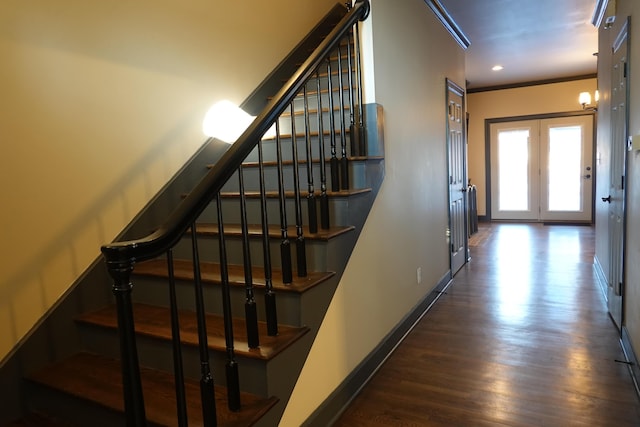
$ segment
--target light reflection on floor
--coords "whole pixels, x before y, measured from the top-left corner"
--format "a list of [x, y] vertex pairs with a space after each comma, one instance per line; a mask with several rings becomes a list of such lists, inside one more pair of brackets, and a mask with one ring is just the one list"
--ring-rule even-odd
[[[486, 410], [492, 417], [508, 419], [509, 408], [504, 406], [503, 396], [514, 394], [520, 386], [516, 372], [504, 368], [506, 359], [508, 366], [526, 366], [530, 361], [529, 352], [535, 353], [538, 346], [543, 347], [549, 344], [540, 341], [555, 335], [571, 344], [556, 351], [548, 351], [546, 355], [538, 359], [536, 363], [551, 366], [565, 366], [568, 370], [588, 372], [593, 369], [593, 359], [580, 327], [573, 318], [567, 316], [572, 310], [579, 311], [579, 306], [573, 307], [581, 290], [579, 285], [590, 272], [583, 264], [592, 261], [592, 254], [583, 254], [580, 227], [547, 227], [547, 236], [544, 240], [535, 236], [536, 228], [544, 225], [520, 224], [502, 224], [494, 228], [495, 253], [499, 258], [495, 265], [495, 295], [497, 331], [503, 330], [505, 340], [500, 340], [498, 333], [494, 340], [495, 345], [492, 355], [493, 363], [486, 365], [488, 371], [483, 373], [489, 380], [494, 393]], [[586, 375], [563, 375], [558, 382], [567, 390], [588, 390], [593, 386]], [[569, 393], [567, 400], [577, 407], [587, 404], [583, 395]], [[546, 318], [546, 324], [540, 325], [540, 317]]]
[[502, 321], [510, 323], [520, 323], [525, 320], [528, 312], [527, 307], [530, 296], [533, 272], [530, 236], [530, 228], [515, 225], [508, 227], [500, 228], [496, 238], [496, 246], [501, 259], [496, 268], [499, 311], [497, 313]]
[[640, 408], [627, 367], [615, 360], [624, 359], [619, 343], [619, 334], [608, 315], [603, 295], [593, 273], [594, 229], [588, 226], [484, 223], [470, 241], [471, 261], [456, 274], [451, 285], [387, 361], [355, 400], [340, 426], [426, 426], [430, 427], [473, 426], [561, 426], [640, 427]]

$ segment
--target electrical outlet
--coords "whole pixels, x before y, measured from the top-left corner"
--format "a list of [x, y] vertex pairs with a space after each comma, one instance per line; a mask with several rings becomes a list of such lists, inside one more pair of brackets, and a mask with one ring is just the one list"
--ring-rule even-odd
[[418, 267], [416, 271], [416, 274], [417, 284], [420, 284], [422, 280], [421, 273], [421, 267]]

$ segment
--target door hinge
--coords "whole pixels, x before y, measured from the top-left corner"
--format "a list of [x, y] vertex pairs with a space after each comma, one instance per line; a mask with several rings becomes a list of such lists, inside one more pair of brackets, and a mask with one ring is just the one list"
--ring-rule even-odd
[[623, 77], [626, 78], [627, 76], [627, 62], [624, 62], [623, 65]]

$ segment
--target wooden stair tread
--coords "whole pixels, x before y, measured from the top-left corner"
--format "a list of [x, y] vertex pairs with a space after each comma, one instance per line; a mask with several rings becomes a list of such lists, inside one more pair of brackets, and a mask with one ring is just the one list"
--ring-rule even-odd
[[[28, 378], [34, 382], [63, 392], [69, 395], [94, 402], [108, 409], [120, 412], [124, 410], [120, 363], [116, 360], [102, 356], [86, 353], [78, 353], [62, 361], [51, 364]], [[145, 405], [146, 416], [149, 422], [170, 426], [177, 425], [174, 378], [171, 374], [157, 370], [141, 367], [141, 374]], [[242, 410], [238, 412], [230, 412], [227, 405], [226, 388], [215, 385], [216, 406], [219, 426], [247, 426], [253, 424], [279, 401], [275, 397], [263, 398], [247, 393], [241, 393]], [[200, 406], [200, 390], [198, 381], [186, 380], [185, 385], [187, 400], [187, 410], [190, 426], [199, 426], [203, 424]]]
[[[342, 89], [338, 85], [332, 86], [332, 92], [339, 92], [340, 90], [345, 91], [349, 90], [349, 86], [348, 86], [347, 82], [343, 82]], [[312, 89], [307, 91], [307, 96], [314, 96], [318, 93], [317, 89]], [[304, 90], [300, 89], [296, 96], [297, 100], [303, 97], [303, 91]], [[328, 87], [320, 90], [321, 95], [329, 93]], [[267, 99], [269, 101], [273, 100], [274, 96], [268, 96]]]
[[[325, 70], [320, 72], [319, 74], [314, 73], [314, 77], [312, 77], [310, 81], [315, 79], [319, 77], [321, 79], [327, 79], [329, 75], [325, 67]], [[348, 79], [349, 69], [343, 67], [342, 69], [343, 79], [346, 80]], [[339, 69], [332, 67], [331, 74], [332, 77], [339, 77]], [[282, 83], [286, 83], [288, 80], [283, 78], [281, 81]], [[348, 89], [348, 85], [343, 85], [345, 89]], [[347, 60], [349, 56], [345, 56], [345, 60]], [[351, 71], [355, 74], [355, 69]], [[345, 107], [349, 107], [349, 105], [345, 105]], [[336, 58], [337, 60], [337, 55]]]
[[[344, 47], [345, 51], [341, 53], [340, 58], [341, 56], [341, 60], [345, 61], [345, 65], [348, 58], [348, 56], [346, 52], [346, 43], [340, 43], [340, 46]], [[328, 58], [331, 62], [333, 62], [337, 61], [338, 55], [337, 53], [333, 53], [335, 54], [331, 54]], [[296, 63], [296, 67], [300, 67], [303, 63]], [[353, 43], [351, 43], [351, 46], [353, 46]]]
[[[370, 161], [379, 161], [384, 160], [384, 156], [348, 156], [348, 161], [351, 162], [357, 161], [356, 162]], [[242, 166], [246, 168], [252, 168], [259, 167], [259, 161], [247, 161], [243, 162]], [[269, 160], [267, 161], [263, 161], [263, 165], [269, 167], [273, 167], [278, 165], [277, 160]], [[283, 166], [291, 166], [294, 162], [291, 160], [283, 160], [282, 162]], [[304, 159], [299, 159], [298, 163], [301, 165], [306, 165], [308, 160]], [[312, 161], [313, 164], [319, 164], [320, 162], [319, 158], [313, 158]], [[325, 159], [326, 164], [330, 163], [331, 157]], [[213, 164], [207, 166], [208, 168], [212, 168]]]
[[[306, 327], [295, 327], [284, 325], [278, 325], [279, 336], [268, 336], [266, 322], [259, 322], [260, 348], [251, 349], [248, 345], [245, 320], [233, 318], [234, 346], [236, 355], [263, 360], [270, 360], [287, 348], [310, 330]], [[135, 330], [137, 334], [164, 340], [171, 341], [172, 337], [169, 308], [137, 303], [134, 306]], [[99, 326], [111, 329], [117, 329], [117, 314], [115, 304], [96, 311], [80, 315], [76, 320], [81, 323]], [[208, 313], [206, 317], [208, 342], [209, 348], [215, 351], [226, 352], [224, 332], [223, 316]], [[196, 313], [189, 310], [179, 310], [179, 317], [181, 342], [186, 345], [198, 346], [198, 337]]]
[[[322, 136], [329, 136], [333, 134], [339, 135], [342, 131], [339, 129], [332, 130], [328, 129], [323, 131]], [[298, 139], [302, 139], [306, 137], [306, 132], [296, 132], [295, 136]], [[261, 139], [264, 141], [272, 141], [276, 139], [276, 135], [269, 135], [271, 136], [266, 136]], [[281, 133], [280, 136], [281, 139], [291, 139], [292, 135], [291, 133]], [[311, 138], [319, 136], [319, 131], [312, 131], [308, 134]], [[345, 131], [345, 135], [350, 133], [350, 126], [346, 123]]]
[[[285, 110], [279, 117], [291, 117], [291, 113], [290, 110]], [[310, 115], [317, 114], [319, 110], [312, 107], [307, 110]], [[294, 116], [300, 116], [304, 115], [304, 110], [294, 110]], [[327, 107], [323, 107], [322, 110], [323, 113], [327, 113], [331, 110]], [[343, 110], [347, 111], [351, 110], [349, 105], [344, 105]], [[333, 111], [337, 112], [341, 111], [339, 106], [334, 106]], [[334, 73], [337, 75], [337, 72]], [[326, 78], [326, 72], [325, 75]]]
[[[285, 285], [282, 281], [281, 271], [274, 270], [272, 276], [273, 287], [276, 292], [283, 292], [302, 293], [333, 276], [335, 272], [309, 272], [307, 277], [299, 277], [294, 273], [292, 283]], [[167, 277], [167, 264], [165, 259], [156, 259], [135, 264], [134, 275], [156, 277]], [[219, 263], [201, 262], [200, 263], [202, 282], [207, 283], [221, 284]], [[193, 281], [193, 261], [177, 259], [174, 264], [175, 279]], [[244, 286], [244, 268], [239, 265], [229, 265], [229, 283], [234, 286]], [[252, 267], [254, 287], [259, 288], [265, 288], [264, 269], [260, 267]]]
[[[364, 188], [360, 189], [355, 189], [341, 190], [336, 192], [332, 191], [327, 191], [327, 195], [334, 198], [341, 197], [347, 197], [372, 192], [371, 188]], [[241, 194], [238, 192], [221, 192], [220, 195], [224, 198], [237, 198]], [[260, 191], [245, 191], [245, 196], [248, 198], [260, 198]], [[267, 191], [266, 194], [268, 198], [279, 198], [279, 194], [278, 191]], [[288, 198], [293, 198], [295, 195], [294, 191], [286, 191], [284, 195]], [[306, 198], [309, 192], [301, 189], [300, 194], [301, 198]], [[320, 193], [318, 190], [314, 192], [314, 193], [318, 199]]]
[[[363, 188], [359, 189], [351, 189], [336, 191], [327, 191], [327, 197], [337, 198], [348, 197], [372, 192], [372, 188]], [[221, 192], [220, 195], [223, 198], [238, 198], [240, 194], [237, 190], [234, 192]], [[252, 199], [259, 198], [261, 193], [258, 191], [245, 191], [245, 196]], [[266, 194], [267, 198], [279, 198], [279, 192], [274, 190], [275, 191], [267, 191]], [[295, 191], [289, 190], [285, 192], [285, 198], [295, 198]], [[300, 197], [304, 199], [309, 195], [309, 192], [305, 190], [300, 190]], [[316, 198], [319, 199], [320, 191], [315, 191]], [[188, 196], [188, 192], [181, 195], [183, 198]]]
[[[354, 230], [355, 226], [333, 226], [326, 230], [319, 228], [317, 233], [310, 233], [308, 226], [304, 226], [303, 231], [306, 240], [326, 241]], [[196, 234], [208, 236], [218, 236], [218, 225], [211, 223], [198, 223], [196, 227]], [[241, 224], [224, 224], [224, 232], [225, 236], [229, 236], [238, 237], [242, 236]], [[262, 237], [262, 226], [257, 224], [248, 225], [248, 232], [250, 237]], [[269, 225], [269, 238], [279, 239], [281, 236], [281, 228], [276, 225]], [[288, 235], [291, 240], [296, 238], [296, 227], [291, 225], [288, 229]]]

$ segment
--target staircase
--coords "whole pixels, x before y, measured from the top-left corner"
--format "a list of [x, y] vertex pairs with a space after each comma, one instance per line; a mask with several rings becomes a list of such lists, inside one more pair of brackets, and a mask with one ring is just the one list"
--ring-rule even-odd
[[[332, 42], [334, 30], [316, 50], [321, 57], [315, 63], [308, 61], [301, 65], [303, 77], [294, 76], [271, 101], [254, 123], [217, 163], [204, 167], [209, 191], [202, 191], [203, 183], [189, 193], [167, 223], [188, 211], [198, 212], [196, 221], [180, 219], [176, 239], [159, 251], [151, 248], [149, 254], [130, 256], [128, 252], [153, 243], [151, 239], [113, 244], [104, 250], [113, 277], [116, 302], [78, 315], [69, 329], [79, 336], [81, 349], [27, 375], [27, 415], [12, 426], [216, 425], [225, 426], [277, 426], [383, 178], [382, 135], [378, 133], [379, 107], [357, 105], [359, 83], [349, 84], [359, 77], [354, 36], [346, 29]], [[368, 14], [368, 2], [359, 2], [342, 18], [348, 28]], [[277, 120], [277, 135], [263, 137], [259, 145], [251, 141], [253, 133], [262, 135]], [[242, 166], [230, 172], [220, 166], [230, 158], [241, 158]], [[174, 227], [163, 225], [151, 237]], [[367, 126], [359, 129], [358, 119]], [[285, 92], [293, 90], [289, 101]]]

